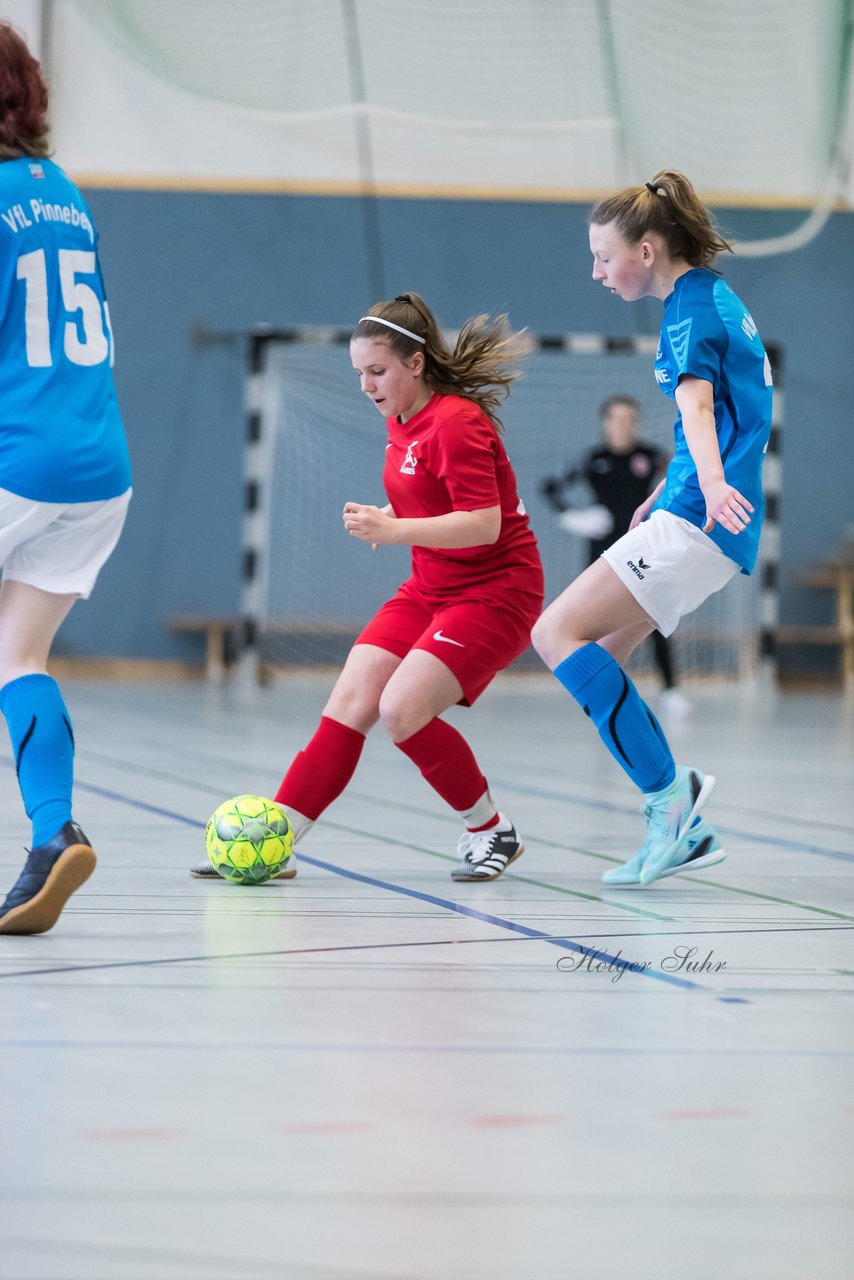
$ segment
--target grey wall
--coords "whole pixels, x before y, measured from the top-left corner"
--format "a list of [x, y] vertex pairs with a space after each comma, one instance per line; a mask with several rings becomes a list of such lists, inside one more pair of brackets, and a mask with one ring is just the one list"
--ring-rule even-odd
[[[197, 194], [95, 190], [86, 192], [96, 218], [117, 343], [117, 384], [134, 460], [136, 492], [126, 531], [90, 602], [77, 607], [61, 632], [56, 652], [134, 657], [196, 657], [201, 644], [165, 633], [161, 620], [171, 612], [233, 612], [238, 604], [245, 343], [238, 337], [200, 345], [193, 338], [198, 331], [238, 334], [259, 323], [350, 325], [376, 297], [366, 264], [364, 206], [357, 198]], [[848, 439], [854, 377], [851, 266], [854, 261], [854, 217], [840, 212], [808, 248], [775, 258], [726, 261], [725, 275], [747, 303], [766, 341], [780, 343], [786, 352], [783, 617], [788, 621], [826, 621], [830, 603], [796, 586], [796, 573], [836, 544], [854, 518], [854, 453]], [[539, 333], [598, 332], [614, 335], [657, 332], [661, 307], [654, 299], [626, 305], [591, 282], [584, 207], [552, 204], [385, 199], [378, 206], [387, 296], [411, 287], [425, 295], [443, 323], [453, 327], [477, 311], [509, 310], [514, 322]], [[722, 209], [718, 221], [735, 236], [752, 239], [788, 231], [803, 214]], [[831, 655], [814, 652], [787, 656], [821, 666]]]

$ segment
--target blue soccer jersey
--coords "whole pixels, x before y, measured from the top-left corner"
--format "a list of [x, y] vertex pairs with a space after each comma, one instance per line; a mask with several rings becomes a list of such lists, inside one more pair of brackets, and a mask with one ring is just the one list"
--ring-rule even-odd
[[64, 503], [94, 501], [115, 497], [127, 490], [131, 482], [130, 463], [112, 377], [113, 339], [97, 254], [97, 238], [90, 212], [78, 190], [58, 166], [49, 161], [21, 158], [0, 163], [0, 487], [36, 501]]
[[[736, 536], [716, 523], [708, 536], [747, 574], [754, 568], [764, 514], [761, 469], [771, 430], [772, 382], [769, 360], [749, 312], [723, 279], [709, 269], [692, 269], [677, 279], [672, 293], [666, 298], [654, 374], [663, 392], [673, 398], [681, 376], [693, 376], [712, 383], [717, 437], [726, 480], [752, 504], [754, 511], [746, 528]], [[665, 487], [653, 508], [672, 511], [702, 529], [706, 519], [706, 507], [679, 414], [675, 423], [675, 452], [667, 470]]]

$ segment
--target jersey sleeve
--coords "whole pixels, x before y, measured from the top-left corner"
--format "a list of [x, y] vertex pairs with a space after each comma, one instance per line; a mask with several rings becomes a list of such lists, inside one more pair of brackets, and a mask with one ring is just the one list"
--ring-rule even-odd
[[448, 493], [452, 509], [470, 511], [501, 505], [497, 473], [497, 440], [495, 429], [476, 406], [472, 405], [444, 421], [436, 432], [430, 445], [429, 468], [443, 483]]
[[691, 376], [708, 381], [715, 387], [719, 386], [722, 364], [728, 341], [725, 327], [712, 298], [708, 297], [695, 299], [689, 316], [666, 326], [666, 332], [672, 356], [672, 366], [675, 372], [674, 388], [683, 376]]

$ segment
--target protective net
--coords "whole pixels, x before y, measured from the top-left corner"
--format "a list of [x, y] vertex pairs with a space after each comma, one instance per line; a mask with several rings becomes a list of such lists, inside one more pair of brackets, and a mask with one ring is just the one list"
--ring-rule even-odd
[[[270, 341], [265, 345], [263, 430], [273, 459], [260, 553], [266, 585], [260, 620], [260, 654], [267, 666], [340, 665], [360, 628], [408, 574], [409, 550], [399, 546], [376, 550], [344, 533], [341, 513], [346, 500], [384, 505], [381, 481], [386, 435], [381, 416], [360, 393], [346, 347], [335, 341]], [[507, 429], [506, 444], [540, 547], [546, 573], [547, 599], [553, 599], [587, 564], [587, 542], [564, 531], [539, 489], [544, 478], [564, 471], [600, 440], [598, 409], [603, 399], [617, 392], [635, 397], [642, 407], [641, 437], [669, 451], [672, 447], [673, 406], [656, 388], [650, 368], [655, 339], [630, 342], [631, 350], [610, 349], [600, 338], [571, 340], [576, 350], [538, 349], [526, 362], [526, 371], [500, 413]], [[757, 575], [741, 575], [681, 623], [674, 640], [676, 662], [683, 677], [744, 676], [752, 670], [759, 649], [760, 583]], [[517, 664], [520, 669], [542, 669], [539, 660], [531, 650]], [[645, 645], [632, 662], [641, 669], [651, 661]], [[575, 489], [574, 505], [593, 500]]]
[[[300, 153], [301, 125], [312, 124], [312, 152], [330, 177], [359, 173], [364, 183], [382, 186], [409, 181], [488, 183], [588, 191], [646, 179], [662, 167], [683, 168], [706, 198], [818, 202], [835, 194], [843, 175], [850, 54], [849, 0], [715, 0], [465, 0], [418, 0], [240, 0], [69, 0], [122, 57], [145, 69], [153, 80], [230, 111], [281, 121], [281, 148], [263, 150], [267, 166], [289, 174], [289, 153]], [[362, 121], [363, 130], [340, 127], [348, 117]]]

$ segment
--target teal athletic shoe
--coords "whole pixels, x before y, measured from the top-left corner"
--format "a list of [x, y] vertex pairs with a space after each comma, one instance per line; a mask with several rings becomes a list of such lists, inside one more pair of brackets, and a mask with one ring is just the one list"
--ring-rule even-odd
[[[720, 844], [717, 833], [710, 823], [700, 815], [694, 819], [684, 845], [685, 857], [683, 861], [673, 865], [661, 872], [659, 878], [708, 868], [724, 860], [727, 854]], [[620, 886], [637, 886], [641, 884], [641, 870], [649, 852], [646, 842], [641, 850], [623, 865], [609, 869], [602, 875], [602, 882], [607, 885]]]
[[687, 855], [686, 840], [694, 820], [706, 802], [715, 786], [715, 778], [694, 768], [678, 767], [673, 783], [659, 792], [646, 795], [644, 814], [648, 825], [647, 855], [640, 873], [640, 884], [646, 885], [659, 878], [668, 869], [684, 862]]

